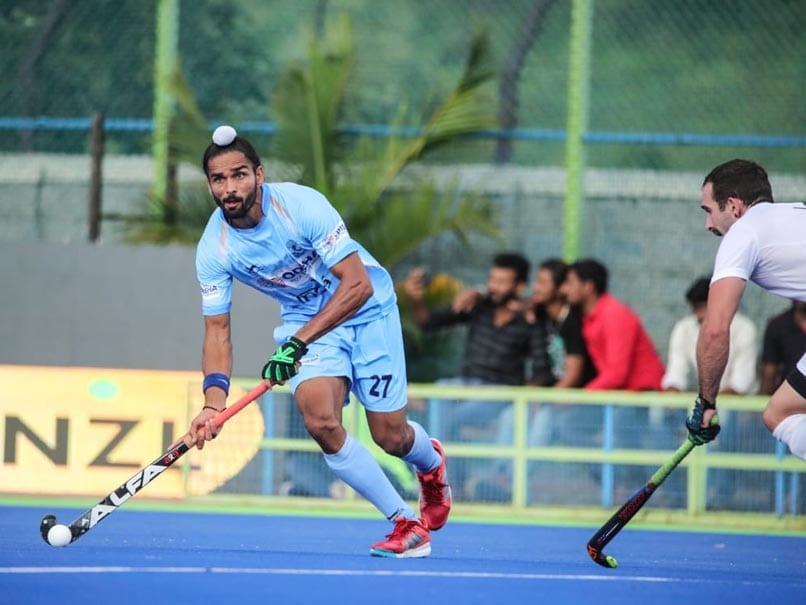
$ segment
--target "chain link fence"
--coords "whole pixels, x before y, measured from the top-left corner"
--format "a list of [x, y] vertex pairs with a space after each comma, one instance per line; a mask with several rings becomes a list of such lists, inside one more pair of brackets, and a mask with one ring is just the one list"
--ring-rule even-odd
[[[695, 204], [702, 176], [714, 165], [732, 157], [751, 157], [769, 168], [779, 200], [803, 199], [806, 158], [806, 4], [799, 0], [682, 0], [674, 2], [519, 0], [408, 0], [373, 4], [364, 0], [298, 0], [294, 2], [243, 0], [178, 0], [178, 51], [182, 72], [203, 115], [212, 122], [243, 124], [265, 133], [273, 121], [269, 99], [285, 68], [305, 55], [306, 31], [321, 32], [328, 20], [346, 13], [351, 21], [356, 47], [346, 125], [389, 125], [404, 107], [415, 124], [455, 82], [466, 60], [473, 32], [487, 30], [497, 66], [498, 127], [443, 150], [430, 161], [462, 188], [486, 191], [496, 203], [504, 241], [478, 241], [470, 252], [447, 237], [418, 252], [410, 261], [449, 270], [470, 284], [483, 281], [492, 252], [501, 248], [521, 250], [533, 261], [561, 254], [571, 55], [587, 48], [584, 144], [586, 172], [581, 254], [599, 256], [611, 269], [614, 293], [637, 306], [662, 350], [674, 316], [687, 312], [683, 293], [695, 276], [708, 272], [716, 243], [704, 230]], [[0, 238], [5, 240], [78, 241], [84, 239], [90, 164], [87, 156], [91, 115], [106, 115], [104, 212], [135, 215], [146, 207], [152, 168], [142, 157], [151, 151], [157, 0], [29, 0], [25, 3], [4, 0], [0, 2], [0, 67], [6, 76], [0, 84], [0, 181]], [[745, 302], [759, 326], [786, 303], [751, 290]], [[581, 42], [571, 39], [573, 9], [581, 5], [590, 8], [589, 36]], [[103, 242], [124, 242], [126, 229], [110, 221], [102, 229]], [[193, 167], [183, 167], [189, 181], [202, 179]], [[264, 158], [270, 136], [257, 136]]]
[[[575, 2], [552, 0], [420, 0], [375, 4], [360, 0], [299, 0], [293, 3], [246, 0], [178, 0], [178, 48], [182, 69], [203, 113], [212, 120], [272, 122], [268, 99], [285, 66], [304, 55], [306, 30], [321, 31], [328, 19], [344, 14], [350, 17], [357, 44], [348, 115], [350, 124], [389, 124], [404, 104], [413, 115], [421, 114], [461, 71], [475, 29], [487, 30], [499, 70], [500, 136], [463, 145], [452, 158], [486, 162], [498, 158], [526, 164], [563, 165], [567, 113], [571, 15]], [[589, 165], [663, 169], [686, 168], [700, 171], [720, 156], [751, 155], [774, 170], [801, 171], [804, 164], [806, 108], [802, 102], [806, 84], [806, 4], [797, 0], [682, 1], [671, 3], [590, 0], [587, 152]], [[80, 152], [86, 148], [86, 132], [81, 121], [38, 128], [8, 118], [66, 118], [87, 120], [96, 111], [120, 120], [109, 138], [109, 152], [149, 152], [150, 131], [144, 123], [152, 116], [156, 0], [89, 0], [78, 4], [64, 0], [8, 1], [0, 8], [0, 67], [7, 76], [0, 86], [0, 151]]]

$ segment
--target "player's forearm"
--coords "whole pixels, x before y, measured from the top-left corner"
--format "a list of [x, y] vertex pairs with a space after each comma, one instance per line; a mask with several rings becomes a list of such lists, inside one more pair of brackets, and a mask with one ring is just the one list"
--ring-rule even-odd
[[[202, 369], [204, 376], [219, 373], [230, 378], [232, 371], [232, 344], [228, 333], [208, 329], [205, 334], [202, 350]], [[223, 389], [215, 386], [204, 389], [205, 404], [222, 410], [226, 404], [226, 398], [227, 394]]]
[[719, 390], [721, 379], [724, 373], [727, 363], [729, 351], [729, 332], [724, 330], [711, 330], [704, 324], [700, 332], [697, 345], [697, 362], [699, 381], [699, 394], [709, 402], [715, 402]]
[[320, 312], [316, 315], [295, 334], [297, 338], [308, 344], [312, 342], [352, 317], [369, 299], [373, 293], [373, 288], [370, 280], [355, 280], [348, 282], [342, 280], [331, 299]]
[[230, 377], [232, 369], [232, 347], [230, 341], [209, 343], [206, 338], [202, 353], [202, 370], [205, 375], [215, 372], [222, 373]]

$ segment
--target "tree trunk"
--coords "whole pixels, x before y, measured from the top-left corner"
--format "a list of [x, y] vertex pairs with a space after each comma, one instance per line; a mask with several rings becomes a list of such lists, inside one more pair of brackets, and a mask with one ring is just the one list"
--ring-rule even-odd
[[[39, 112], [37, 70], [39, 63], [51, 45], [51, 39], [63, 20], [67, 7], [67, 0], [56, 0], [50, 4], [39, 29], [20, 65], [19, 74], [20, 90], [20, 104], [23, 114], [33, 117]], [[27, 129], [20, 132], [21, 151], [28, 152], [33, 151], [33, 130]]]
[[[529, 13], [508, 55], [502, 71], [499, 87], [500, 100], [499, 119], [499, 129], [505, 132], [513, 129], [517, 123], [518, 93], [518, 84], [526, 59], [538, 36], [546, 16], [554, 0], [535, 0]], [[497, 143], [495, 153], [495, 163], [506, 163], [511, 160], [514, 145], [512, 139], [501, 137]]]

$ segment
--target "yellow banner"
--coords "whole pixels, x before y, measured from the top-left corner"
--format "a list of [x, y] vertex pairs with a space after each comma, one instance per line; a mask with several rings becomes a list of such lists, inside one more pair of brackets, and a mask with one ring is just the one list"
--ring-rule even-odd
[[[187, 431], [190, 420], [202, 407], [200, 373], [86, 368], [63, 368], [28, 366], [0, 366], [0, 408], [3, 460], [0, 469], [0, 493], [43, 494], [58, 496], [90, 495], [104, 497], [162, 454], [170, 444]], [[233, 417], [215, 441], [207, 443], [203, 451], [193, 450], [142, 490], [143, 497], [177, 498], [190, 494], [209, 493], [237, 474], [255, 455], [264, 430], [262, 414], [256, 402]], [[230, 393], [231, 402], [243, 395], [245, 391], [234, 385]]]

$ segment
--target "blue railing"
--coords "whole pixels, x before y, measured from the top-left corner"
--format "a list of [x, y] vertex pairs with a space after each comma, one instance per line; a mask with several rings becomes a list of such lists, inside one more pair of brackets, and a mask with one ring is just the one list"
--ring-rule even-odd
[[[806, 147], [806, 136], [786, 135], [692, 133], [591, 131], [583, 134], [584, 143], [602, 144], [687, 145], [714, 146], [738, 146], [780, 148], [795, 148]], [[26, 117], [7, 117], [0, 117], [0, 130], [23, 130], [90, 131], [92, 118], [52, 117], [48, 116]], [[521, 129], [506, 130], [483, 130], [467, 136], [471, 138], [490, 139], [503, 139], [521, 141], [549, 141], [562, 142], [566, 140], [566, 132], [561, 129]], [[418, 127], [396, 127], [379, 124], [343, 125], [339, 130], [340, 134], [386, 138], [391, 136], [416, 137], [423, 133], [423, 129]], [[153, 120], [145, 118], [105, 118], [104, 130], [108, 132], [152, 132]], [[278, 131], [276, 124], [269, 122], [251, 121], [237, 124], [238, 129], [246, 133], [272, 135]], [[208, 126], [212, 131], [219, 122], [210, 122]]]

